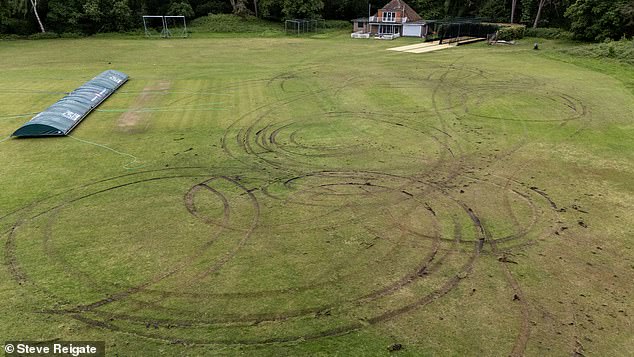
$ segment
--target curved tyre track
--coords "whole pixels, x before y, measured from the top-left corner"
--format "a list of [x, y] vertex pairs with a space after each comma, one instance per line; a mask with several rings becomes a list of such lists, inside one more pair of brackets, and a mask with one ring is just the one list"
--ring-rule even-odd
[[[437, 68], [432, 74], [401, 83], [378, 83], [377, 88], [387, 91], [399, 89], [416, 90], [429, 85], [431, 108], [387, 112], [377, 111], [331, 110], [279, 121], [278, 108], [291, 109], [322, 96], [344, 95], [346, 90], [368, 83], [364, 78], [350, 77], [337, 83], [309, 90], [293, 90], [291, 82], [309, 78], [305, 72], [319, 68], [309, 67], [280, 74], [272, 78], [228, 85], [262, 85], [275, 93], [273, 101], [249, 110], [228, 125], [221, 139], [222, 151], [246, 173], [267, 171], [261, 179], [228, 177], [216, 168], [193, 167], [142, 171], [95, 181], [62, 192], [3, 215], [0, 220], [11, 220], [3, 253], [10, 275], [16, 283], [50, 298], [54, 303], [41, 303], [41, 312], [64, 315], [93, 327], [171, 343], [237, 345], [256, 345], [305, 341], [346, 334], [408, 314], [449, 294], [476, 269], [478, 260], [505, 253], [529, 242], [557, 206], [541, 189], [525, 187], [514, 178], [496, 177], [472, 168], [485, 162], [469, 151], [461, 119], [515, 121], [513, 117], [477, 115], [477, 109], [489, 98], [481, 92], [486, 88], [507, 92], [536, 89], [542, 84], [529, 77], [517, 77], [515, 82], [497, 80], [493, 73], [456, 62]], [[128, 287], [95, 279], [90, 272], [77, 270], [55, 245], [58, 213], [74, 209], [75, 205], [129, 188], [147, 185], [162, 185], [168, 182], [182, 183], [179, 208], [208, 234], [194, 253], [179, 256], [172, 265], [152, 272], [150, 278]], [[41, 281], [29, 277], [29, 265], [21, 259], [21, 228], [32, 228], [44, 219], [42, 246], [45, 256], [100, 298], [70, 306], [62, 293], [45, 289]], [[305, 259], [317, 267], [310, 277], [299, 282], [277, 281], [257, 266], [248, 274], [268, 275], [265, 286], [226, 288], [227, 279], [248, 279], [241, 270], [243, 255], [274, 252], [280, 266], [299, 255], [292, 239], [313, 247], [325, 246], [324, 252], [342, 252], [340, 260], [318, 253]], [[520, 300], [518, 304], [522, 322], [511, 355], [523, 355], [530, 338], [529, 310], [520, 285], [505, 262], [501, 262], [505, 281]], [[354, 142], [344, 135], [340, 141], [321, 141], [306, 132], [306, 127], [325, 128], [342, 122], [370, 124], [365, 136]], [[565, 93], [553, 93], [544, 100], [571, 113], [559, 123], [585, 119], [587, 109], [581, 100]], [[500, 197], [503, 205], [495, 212], [484, 209], [487, 202], [469, 200], [455, 189], [465, 182], [479, 187], [485, 201]], [[491, 155], [488, 164], [506, 162], [527, 142], [523, 140]], [[385, 160], [361, 167], [341, 164], [340, 160], [362, 157], [372, 151]], [[510, 233], [492, 236], [486, 223], [499, 219], [510, 221]], [[400, 146], [399, 137], [417, 138], [424, 149], [413, 154]], [[518, 209], [528, 212], [529, 218], [518, 218]], [[209, 211], [204, 202], [216, 204], [216, 211]], [[376, 150], [377, 137], [383, 140], [381, 150]], [[460, 263], [452, 267], [444, 263], [450, 259]], [[552, 120], [535, 118], [535, 123]], [[337, 245], [337, 251], [326, 245]]]

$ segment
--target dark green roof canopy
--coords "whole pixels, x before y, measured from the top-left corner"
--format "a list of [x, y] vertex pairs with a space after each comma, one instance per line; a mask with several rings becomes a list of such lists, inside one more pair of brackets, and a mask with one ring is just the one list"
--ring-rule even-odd
[[12, 136], [21, 137], [54, 136], [60, 136], [67, 135], [77, 125], [94, 109], [98, 106], [128, 80], [129, 76], [119, 71], [111, 70], [107, 70], [81, 86], [42, 112], [35, 116], [12, 134]]

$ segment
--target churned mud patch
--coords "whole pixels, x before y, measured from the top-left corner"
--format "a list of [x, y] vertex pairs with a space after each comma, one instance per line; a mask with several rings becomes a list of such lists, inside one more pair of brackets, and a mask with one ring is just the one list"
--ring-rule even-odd
[[164, 94], [171, 86], [171, 82], [166, 80], [162, 80], [160, 81], [148, 84], [139, 94], [128, 110], [121, 115], [117, 122], [117, 128], [122, 131], [127, 132], [141, 132], [147, 129], [149, 113], [147, 105], [155, 101], [157, 97]]

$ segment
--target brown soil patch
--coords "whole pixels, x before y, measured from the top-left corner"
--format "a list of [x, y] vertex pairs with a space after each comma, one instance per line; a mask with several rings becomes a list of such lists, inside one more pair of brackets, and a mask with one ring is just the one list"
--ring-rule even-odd
[[149, 112], [142, 110], [148, 107], [146, 106], [155, 101], [158, 96], [164, 94], [164, 91], [168, 90], [171, 86], [171, 81], [162, 80], [154, 83], [148, 84], [140, 93], [130, 107], [128, 111], [124, 112], [117, 121], [117, 128], [126, 132], [134, 132], [145, 131], [149, 122], [147, 121], [148, 113]]

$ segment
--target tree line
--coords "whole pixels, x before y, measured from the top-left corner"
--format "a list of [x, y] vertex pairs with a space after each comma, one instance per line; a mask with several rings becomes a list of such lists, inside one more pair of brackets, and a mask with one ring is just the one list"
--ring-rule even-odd
[[[0, 0], [0, 33], [26, 35], [37, 32], [53, 31], [58, 33], [71, 32], [90, 34], [101, 32], [128, 31], [140, 27], [142, 15], [185, 15], [189, 20], [210, 14], [231, 13], [241, 16], [253, 16], [275, 20], [290, 18], [318, 18], [348, 20], [373, 14], [390, 0]], [[599, 41], [610, 38], [617, 39], [634, 35], [634, 0], [408, 0], [407, 3], [426, 19], [443, 19], [459, 17], [476, 17], [498, 22], [522, 23], [532, 27], [557, 27], [569, 30], [579, 39]]]

